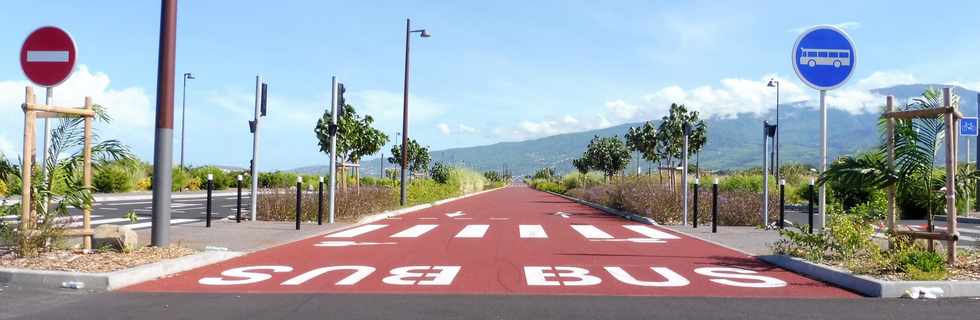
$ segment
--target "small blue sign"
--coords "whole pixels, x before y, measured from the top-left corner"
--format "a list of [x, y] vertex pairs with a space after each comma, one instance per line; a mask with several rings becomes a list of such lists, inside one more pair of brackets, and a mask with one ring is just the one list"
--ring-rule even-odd
[[856, 55], [854, 43], [843, 30], [834, 26], [822, 25], [810, 28], [801, 34], [793, 47], [792, 62], [795, 72], [804, 83], [817, 90], [830, 90], [841, 86], [849, 79], [856, 64]]
[[978, 136], [978, 117], [965, 117], [959, 120], [959, 130], [961, 136]]

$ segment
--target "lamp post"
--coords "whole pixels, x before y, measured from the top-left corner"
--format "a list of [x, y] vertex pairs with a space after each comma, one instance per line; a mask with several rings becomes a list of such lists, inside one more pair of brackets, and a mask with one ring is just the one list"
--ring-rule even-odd
[[410, 50], [410, 41], [412, 33], [419, 33], [422, 38], [430, 37], [430, 35], [425, 29], [413, 30], [411, 28], [410, 19], [406, 19], [405, 49], [405, 60], [404, 77], [403, 100], [403, 118], [402, 137], [401, 158], [402, 156], [401, 167], [400, 198], [400, 202], [402, 206], [407, 204], [406, 174], [408, 167], [408, 107], [409, 72]]
[[767, 85], [769, 87], [776, 87], [776, 111], [774, 143], [774, 161], [775, 171], [774, 175], [777, 180], [777, 182], [780, 177], [779, 147], [779, 143], [780, 137], [779, 132], [779, 125], [780, 121], [779, 114], [779, 100], [780, 96], [779, 87], [779, 82], [773, 79], [771, 79]]
[[184, 168], [185, 163], [184, 162], [185, 145], [186, 137], [185, 132], [186, 124], [185, 126], [186, 116], [186, 90], [187, 80], [191, 79], [192, 80], [196, 78], [190, 73], [184, 73], [183, 78], [182, 101], [182, 108], [181, 131], [181, 144], [180, 163], [180, 167]]

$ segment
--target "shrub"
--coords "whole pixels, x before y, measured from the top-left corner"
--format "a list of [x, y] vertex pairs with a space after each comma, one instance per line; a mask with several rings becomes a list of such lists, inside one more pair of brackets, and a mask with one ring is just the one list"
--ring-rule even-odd
[[[338, 221], [353, 222], [365, 215], [392, 209], [398, 207], [396, 193], [393, 189], [385, 187], [363, 187], [337, 192], [335, 217]], [[258, 197], [258, 209], [257, 213], [260, 220], [279, 221], [295, 221], [295, 188], [273, 189], [270, 193]], [[308, 222], [317, 221], [318, 207], [316, 192], [304, 192], [301, 205], [301, 220]], [[327, 206], [328, 192], [325, 188], [324, 203], [324, 221], [327, 221]]]
[[487, 179], [479, 173], [468, 169], [458, 168], [451, 168], [449, 171], [449, 175], [447, 183], [457, 188], [459, 195], [481, 191], [487, 186]]
[[[719, 187], [720, 191], [740, 191], [762, 193], [763, 178], [761, 174], [750, 174], [742, 173], [727, 177], [719, 182]], [[773, 177], [770, 177], [769, 186], [770, 192], [778, 192], [777, 183]]]
[[550, 181], [545, 180], [541, 180], [535, 179], [536, 182], [533, 184], [533, 188], [543, 191], [558, 193], [564, 193], [566, 190], [558, 183]]
[[552, 168], [544, 168], [535, 172], [534, 176], [533, 174], [533, 179], [553, 180], [556, 176], [555, 170]]
[[115, 193], [131, 191], [135, 186], [128, 172], [123, 168], [113, 165], [103, 167], [97, 172], [93, 178], [93, 184], [97, 192], [106, 193]]
[[906, 272], [906, 277], [910, 280], [940, 280], [946, 278], [946, 267], [944, 257], [935, 252], [914, 248], [910, 250], [904, 250], [898, 254], [896, 259], [899, 270]]
[[578, 172], [574, 172], [564, 176], [561, 181], [561, 186], [567, 190], [589, 187], [599, 185], [604, 183], [604, 177], [600, 174], [592, 172], [585, 174]]
[[152, 187], [152, 182], [151, 178], [147, 177], [145, 177], [137, 181], [136, 186], [136, 190], [143, 191], [150, 190]]
[[431, 203], [436, 201], [453, 197], [460, 195], [459, 187], [451, 184], [441, 184], [431, 179], [413, 179], [406, 189], [408, 193], [407, 198], [409, 205], [413, 205], [427, 203]]
[[450, 177], [451, 170], [453, 170], [453, 168], [444, 164], [440, 162], [436, 162], [430, 170], [430, 177], [434, 180], [439, 183], [447, 183]]
[[288, 172], [276, 171], [274, 172], [260, 172], [258, 179], [259, 187], [264, 188], [286, 188], [294, 186], [296, 181], [296, 174], [290, 173]]
[[0, 196], [6, 196], [8, 195], [8, 191], [6, 183], [4, 181], [0, 180]]
[[174, 168], [172, 171], [172, 191], [181, 191], [188, 188], [189, 183], [192, 178], [190, 174], [186, 169], [182, 168]]
[[208, 174], [211, 174], [213, 178], [213, 186], [215, 190], [219, 190], [226, 189], [234, 185], [236, 177], [229, 174], [217, 167], [213, 166], [205, 166], [196, 168], [190, 170], [191, 175], [199, 181], [201, 182], [201, 186], [204, 187], [206, 183]]

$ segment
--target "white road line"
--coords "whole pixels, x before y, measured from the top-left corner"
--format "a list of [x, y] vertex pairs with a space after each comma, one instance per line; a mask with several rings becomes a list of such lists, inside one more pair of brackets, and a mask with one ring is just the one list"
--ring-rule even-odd
[[[132, 230], [147, 228], [152, 227], [152, 222], [145, 222], [143, 223], [139, 223], [121, 226]], [[170, 225], [184, 224], [187, 223], [203, 221], [200, 219], [170, 219]]]
[[421, 217], [416, 219], [423, 220], [436, 220], [439, 218], [433, 217]]
[[439, 225], [423, 224], [419, 224], [421, 225], [416, 225], [395, 234], [390, 237], [394, 238], [413, 238], [418, 237], [437, 227]]
[[444, 214], [448, 217], [456, 217], [464, 215], [466, 215], [460, 211], [457, 211], [455, 212]]
[[489, 225], [468, 225], [463, 228], [460, 232], [456, 234], [455, 238], [483, 238], [489, 227]]
[[340, 238], [353, 237], [373, 231], [386, 227], [388, 225], [369, 224], [349, 229], [325, 236], [327, 238]]
[[[111, 218], [109, 219], [105, 219], [91, 220], [90, 224], [93, 226], [97, 225], [124, 222], [131, 221], [127, 218]], [[84, 226], [82, 221], [76, 221], [78, 222], [73, 222], [65, 226], [71, 228], [76, 228]], [[144, 220], [149, 219], [149, 217], [137, 217], [137, 220]]]
[[519, 225], [519, 230], [520, 238], [546, 238], [548, 237], [545, 231], [541, 225]]
[[459, 217], [455, 218], [452, 219], [456, 220], [471, 220], [474, 218], [468, 217]]
[[653, 239], [681, 239], [676, 236], [647, 226], [639, 225], [624, 225], [623, 227], [631, 230]]
[[100, 210], [116, 211], [121, 210], [120, 208], [102, 207], [101, 207], [97, 209]]
[[489, 220], [509, 220], [510, 218], [493, 217], [489, 218]]
[[143, 201], [141, 202], [103, 202], [104, 205], [126, 205], [145, 204], [152, 204], [152, 201]]
[[571, 225], [572, 228], [588, 239], [613, 239], [614, 237], [595, 227], [591, 225]]

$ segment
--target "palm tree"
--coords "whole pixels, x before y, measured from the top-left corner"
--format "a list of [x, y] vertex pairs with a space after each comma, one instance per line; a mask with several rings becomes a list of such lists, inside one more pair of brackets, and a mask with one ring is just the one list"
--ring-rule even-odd
[[[895, 145], [895, 169], [889, 168], [886, 156], [887, 152], [887, 136], [883, 135], [883, 142], [879, 149], [856, 156], [847, 156], [835, 161], [819, 179], [820, 184], [834, 182], [842, 185], [857, 186], [867, 189], [881, 189], [896, 186], [898, 198], [898, 206], [907, 212], [920, 210], [930, 212], [942, 210], [942, 196], [936, 192], [944, 185], [945, 173], [935, 169], [935, 163], [945, 141], [945, 124], [941, 116], [911, 119], [895, 119], [894, 141]], [[903, 110], [913, 110], [938, 108], [943, 106], [942, 92], [930, 87], [918, 98], [903, 108]], [[956, 191], [958, 196], [965, 193], [968, 187], [976, 181], [977, 176], [973, 171], [959, 170], [956, 177], [959, 182]], [[950, 99], [954, 107], [959, 105], [959, 97], [954, 94]], [[886, 118], [879, 121], [879, 127], [884, 127], [887, 122]]]
[[[46, 165], [50, 168], [46, 177], [38, 168], [32, 168], [33, 181], [38, 182], [31, 185], [32, 201], [37, 215], [36, 232], [29, 234], [16, 232], [12, 233], [0, 226], [0, 232], [13, 236], [20, 245], [19, 252], [23, 257], [36, 254], [50, 242], [63, 234], [66, 220], [56, 218], [68, 215], [69, 208], [84, 209], [93, 206], [92, 188], [85, 188], [82, 179], [83, 164], [84, 118], [62, 118], [52, 132], [48, 150], [49, 156]], [[92, 158], [93, 167], [98, 168], [116, 160], [135, 159], [128, 147], [113, 139], [100, 141], [97, 134], [93, 133]], [[0, 162], [0, 178], [14, 177], [20, 179], [22, 175], [18, 167], [3, 158]], [[95, 120], [108, 123], [112, 120], [100, 105], [93, 105], [96, 115]], [[6, 214], [17, 215], [22, 204], [5, 207]], [[52, 188], [55, 183], [63, 184], [64, 188]], [[50, 201], [55, 201], [54, 207], [50, 208]]]

